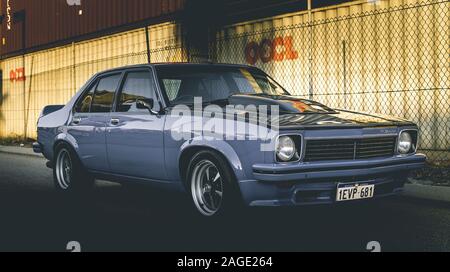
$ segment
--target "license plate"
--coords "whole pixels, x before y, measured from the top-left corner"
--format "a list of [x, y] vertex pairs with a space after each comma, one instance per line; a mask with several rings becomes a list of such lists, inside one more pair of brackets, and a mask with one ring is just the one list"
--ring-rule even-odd
[[374, 195], [375, 185], [371, 184], [358, 184], [352, 183], [354, 184], [340, 184], [338, 185], [337, 192], [336, 201], [340, 202], [343, 201], [349, 201], [353, 200], [364, 199], [373, 198]]

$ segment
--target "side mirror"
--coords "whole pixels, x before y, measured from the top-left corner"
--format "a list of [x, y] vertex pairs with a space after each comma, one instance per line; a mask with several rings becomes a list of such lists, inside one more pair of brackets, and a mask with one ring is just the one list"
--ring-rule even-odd
[[157, 115], [158, 113], [158, 112], [153, 110], [154, 104], [154, 99], [150, 98], [145, 98], [147, 99], [137, 99], [136, 102], [136, 107], [139, 109], [146, 109], [152, 114]]

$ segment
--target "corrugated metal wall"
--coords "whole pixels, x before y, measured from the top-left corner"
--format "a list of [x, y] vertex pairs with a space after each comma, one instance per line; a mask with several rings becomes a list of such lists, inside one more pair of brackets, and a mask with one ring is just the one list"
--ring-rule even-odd
[[[147, 55], [146, 36], [145, 28], [135, 30], [103, 38], [77, 43], [71, 45], [38, 52], [21, 57], [17, 57], [2, 61], [0, 66], [4, 76], [3, 81], [3, 93], [6, 98], [2, 106], [2, 114], [3, 120], [0, 120], [0, 136], [23, 135], [26, 128], [28, 137], [36, 137], [36, 124], [38, 116], [44, 106], [55, 104], [65, 104], [86, 81], [95, 73], [108, 69], [121, 66], [146, 63], [148, 59]], [[179, 38], [179, 31], [174, 24], [166, 23], [149, 27], [151, 62], [176, 62], [185, 61], [184, 55]], [[25, 79], [18, 73], [25, 64]]]
[[[25, 25], [26, 37], [26, 48], [31, 48], [44, 45], [55, 42], [73, 39], [79, 36], [90, 34], [101, 33], [103, 30], [112, 29], [125, 25], [131, 25], [147, 19], [156, 18], [172, 14], [182, 9], [185, 0], [91, 0], [87, 1], [61, 0], [1, 0], [1, 14], [7, 15], [6, 9], [8, 4], [11, 9], [10, 14], [12, 15], [17, 12], [24, 10], [26, 21]], [[7, 30], [6, 18], [1, 26], [0, 31], [1, 38], [5, 38], [5, 44], [0, 46], [1, 56], [22, 50], [23, 34], [23, 21], [21, 20], [12, 24], [12, 30]], [[68, 2], [75, 3], [69, 6]], [[78, 1], [81, 5], [75, 5]]]

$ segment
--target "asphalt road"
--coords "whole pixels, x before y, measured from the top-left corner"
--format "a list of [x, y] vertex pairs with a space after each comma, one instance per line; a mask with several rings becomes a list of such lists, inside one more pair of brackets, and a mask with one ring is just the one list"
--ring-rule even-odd
[[51, 170], [45, 167], [45, 160], [38, 158], [0, 153], [0, 251], [65, 251], [68, 241], [79, 241], [83, 251], [237, 251], [241, 252], [296, 251], [365, 251], [368, 241], [379, 241], [382, 251], [450, 251], [450, 206], [444, 203], [421, 201], [398, 197], [357, 205], [270, 209], [266, 208], [252, 209], [240, 217], [224, 221], [210, 222], [197, 217], [192, 211], [186, 197], [178, 193], [166, 192], [145, 187], [125, 188], [119, 185], [100, 182], [93, 193], [80, 201], [72, 202], [62, 198], [53, 190]]

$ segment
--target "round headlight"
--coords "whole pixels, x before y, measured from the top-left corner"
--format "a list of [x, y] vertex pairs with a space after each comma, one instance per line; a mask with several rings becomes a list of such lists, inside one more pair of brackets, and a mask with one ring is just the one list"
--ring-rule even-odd
[[288, 136], [283, 136], [278, 139], [278, 140], [276, 148], [276, 154], [279, 160], [286, 162], [290, 161], [294, 157], [296, 153], [296, 149], [295, 144], [292, 138]]
[[402, 132], [400, 135], [398, 145], [398, 152], [401, 154], [408, 154], [410, 151], [412, 147], [412, 138], [409, 132]]

